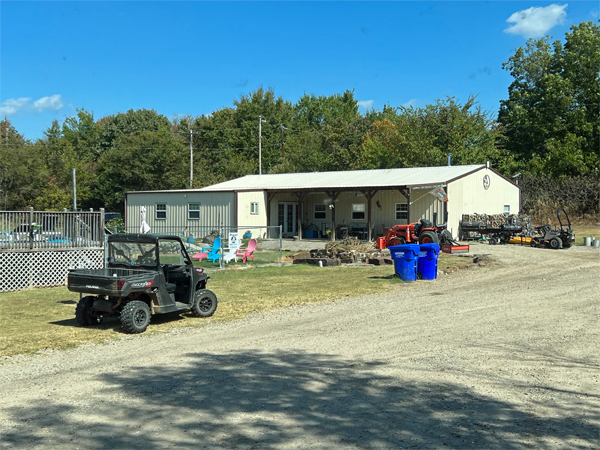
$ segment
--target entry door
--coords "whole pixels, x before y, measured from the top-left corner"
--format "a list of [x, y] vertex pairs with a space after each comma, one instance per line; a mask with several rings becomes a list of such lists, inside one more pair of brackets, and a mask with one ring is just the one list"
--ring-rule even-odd
[[278, 225], [282, 226], [284, 236], [290, 237], [296, 235], [297, 235], [297, 228], [298, 206], [298, 202], [280, 202], [278, 206]]

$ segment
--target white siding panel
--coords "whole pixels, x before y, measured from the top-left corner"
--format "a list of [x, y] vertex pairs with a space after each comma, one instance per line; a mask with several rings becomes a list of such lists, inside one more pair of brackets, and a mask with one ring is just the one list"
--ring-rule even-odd
[[[267, 199], [266, 192], [261, 190], [262, 191], [241, 192], [237, 193], [237, 203], [238, 215], [237, 220], [240, 227], [263, 226], [267, 225], [267, 216], [266, 203]], [[258, 203], [258, 214], [251, 214], [251, 203]]]
[[411, 190], [411, 197], [410, 222], [416, 222], [420, 219], [426, 219], [434, 223], [433, 213], [437, 213], [437, 220], [438, 224], [443, 222], [444, 203], [440, 201], [430, 193], [431, 189], [415, 189]]
[[[463, 214], [471, 214], [475, 213], [486, 214], [500, 214], [504, 212], [504, 205], [510, 205], [510, 211], [515, 214], [519, 212], [519, 204], [520, 192], [519, 188], [491, 170], [484, 169], [448, 184], [449, 207], [449, 228], [453, 229], [453, 234], [457, 235], [459, 222]], [[486, 175], [490, 178], [489, 188], [485, 190], [483, 180]]]

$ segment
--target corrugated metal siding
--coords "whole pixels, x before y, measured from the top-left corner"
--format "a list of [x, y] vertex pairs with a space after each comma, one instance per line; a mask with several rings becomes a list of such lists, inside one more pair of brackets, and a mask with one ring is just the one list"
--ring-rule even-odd
[[[237, 193], [238, 197], [237, 203], [238, 215], [237, 219], [239, 227], [263, 226], [267, 225], [266, 202], [267, 201], [266, 192], [261, 190], [262, 191], [242, 192]], [[255, 202], [258, 203], [258, 214], [251, 214], [251, 203]]]
[[[147, 212], [146, 221], [152, 230], [166, 227], [229, 227], [234, 225], [234, 192], [212, 193], [191, 192], [187, 193], [174, 193], [157, 192], [153, 193], [127, 193], [126, 227], [140, 227], [141, 221], [140, 206], [145, 206]], [[188, 219], [188, 203], [200, 203], [200, 219]], [[156, 219], [156, 207], [157, 203], [165, 203], [167, 210], [167, 219]]]
[[[455, 181], [449, 184], [448, 189], [449, 205], [451, 206], [449, 212], [449, 224], [452, 229], [454, 234], [457, 234], [459, 222], [463, 214], [471, 214], [475, 213], [488, 214], [500, 214], [504, 212], [504, 205], [510, 205], [510, 213], [519, 213], [519, 200], [520, 192], [519, 188], [506, 180], [491, 170], [485, 169]], [[490, 177], [490, 184], [488, 189], [484, 189], [483, 180], [486, 175]]]

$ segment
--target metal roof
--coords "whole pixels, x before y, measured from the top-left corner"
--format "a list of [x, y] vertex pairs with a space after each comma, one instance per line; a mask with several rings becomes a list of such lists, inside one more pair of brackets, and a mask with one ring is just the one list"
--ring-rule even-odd
[[209, 186], [199, 189], [200, 192], [224, 191], [263, 190], [317, 190], [340, 189], [381, 188], [403, 186], [411, 187], [444, 185], [451, 181], [462, 177], [486, 167], [486, 165], [461, 165], [459, 166], [448, 166], [409, 168], [401, 168], [370, 170], [274, 174], [256, 175], [250, 175]]

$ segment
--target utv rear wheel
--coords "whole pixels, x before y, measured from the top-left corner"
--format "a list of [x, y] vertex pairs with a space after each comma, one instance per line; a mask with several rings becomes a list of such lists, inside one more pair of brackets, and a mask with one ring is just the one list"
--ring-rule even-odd
[[218, 304], [216, 295], [210, 290], [201, 289], [201, 290], [196, 291], [193, 305], [191, 310], [194, 315], [198, 317], [209, 317], [213, 315], [217, 308], [217, 304]]
[[439, 239], [437, 234], [433, 232], [429, 231], [425, 231], [420, 234], [419, 239], [419, 241], [418, 239], [419, 244], [425, 244], [434, 243], [439, 244]]
[[121, 323], [123, 328], [127, 333], [136, 334], [144, 332], [147, 328], [151, 319], [151, 311], [147, 304], [141, 301], [130, 301], [123, 309], [120, 316]]
[[559, 249], [563, 247], [562, 241], [559, 237], [555, 237], [551, 239], [550, 238], [549, 244], [550, 248], [555, 249]]
[[90, 296], [86, 296], [81, 299], [78, 303], [76, 307], [75, 313], [76, 319], [79, 324], [83, 326], [96, 325], [101, 322], [101, 318], [98, 314], [93, 308], [93, 303], [96, 297]]

